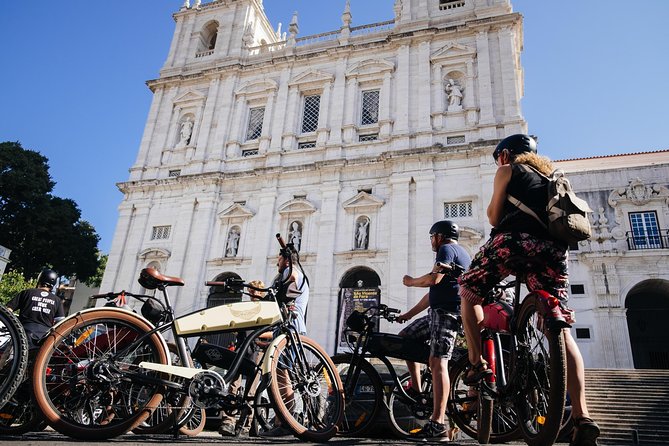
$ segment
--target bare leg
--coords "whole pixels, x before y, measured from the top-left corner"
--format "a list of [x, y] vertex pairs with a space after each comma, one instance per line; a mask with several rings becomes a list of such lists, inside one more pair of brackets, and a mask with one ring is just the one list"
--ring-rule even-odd
[[445, 424], [445, 415], [450, 385], [448, 370], [448, 361], [439, 357], [430, 356], [429, 361], [432, 374], [433, 384], [433, 413], [431, 419], [436, 422], [441, 424]]
[[461, 312], [467, 345], [469, 361], [473, 366], [481, 362], [481, 351], [480, 347], [481, 343], [480, 324], [483, 320], [483, 310], [481, 305], [475, 305], [462, 298], [461, 303]]
[[420, 364], [410, 361], [406, 361], [406, 364], [411, 377], [411, 386], [414, 390], [418, 392], [422, 392], [422, 382], [420, 372]]
[[571, 398], [572, 408], [572, 414], [573, 418], [578, 418], [589, 417], [586, 401], [585, 394], [584, 362], [579, 349], [569, 330], [565, 328], [565, 340], [567, 364], [567, 389]]

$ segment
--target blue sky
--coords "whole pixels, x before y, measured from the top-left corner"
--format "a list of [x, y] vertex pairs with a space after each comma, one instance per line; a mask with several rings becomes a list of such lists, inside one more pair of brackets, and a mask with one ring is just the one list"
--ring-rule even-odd
[[[180, 7], [184, 0], [91, 1], [36, 0], [3, 2], [0, 12], [0, 141], [20, 141], [24, 147], [39, 151], [49, 158], [56, 195], [75, 200], [101, 237], [100, 249], [109, 252], [122, 196], [114, 184], [128, 179], [128, 169], [135, 160], [152, 95], [143, 82], [157, 77], [168, 51], [175, 25], [170, 15]], [[669, 29], [665, 22], [669, 14], [669, 0], [624, 1], [620, 0], [565, 0], [561, 1], [515, 0], [512, 5], [525, 16], [523, 64], [525, 72], [525, 97], [521, 105], [531, 133], [539, 135], [541, 152], [555, 159], [669, 149], [669, 139], [665, 134], [669, 96]], [[338, 29], [345, 0], [265, 0], [265, 9], [274, 26], [283, 21], [285, 31], [294, 10], [299, 12], [300, 36]], [[392, 0], [351, 0], [354, 26], [392, 19]]]

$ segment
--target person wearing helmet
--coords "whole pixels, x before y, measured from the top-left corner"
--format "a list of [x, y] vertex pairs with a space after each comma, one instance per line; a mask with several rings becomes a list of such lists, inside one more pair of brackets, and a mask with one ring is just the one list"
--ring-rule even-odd
[[64, 312], [62, 300], [52, 292], [58, 280], [58, 273], [50, 269], [44, 269], [38, 277], [37, 284], [37, 288], [27, 289], [17, 294], [7, 305], [7, 307], [19, 313], [19, 319], [23, 326], [29, 341], [31, 348], [39, 348], [38, 342], [56, 322], [64, 317]]
[[[548, 178], [554, 170], [550, 159], [537, 155], [537, 145], [533, 138], [524, 134], [516, 134], [503, 139], [494, 150], [493, 156], [498, 167], [494, 179], [493, 192], [487, 213], [492, 229], [490, 237], [473, 259], [469, 270], [462, 275], [459, 280], [462, 303], [462, 319], [468, 347], [469, 360], [472, 365], [467, 377], [463, 381], [467, 384], [476, 383], [491, 372], [481, 356], [480, 325], [484, 318], [482, 305], [484, 298], [496, 284], [513, 273], [505, 264], [506, 260], [515, 255], [537, 259], [542, 266], [535, 271], [527, 271], [527, 287], [531, 290], [546, 290], [565, 304], [568, 298], [567, 288], [568, 282], [567, 257], [568, 246], [564, 242], [554, 239], [536, 219], [517, 208], [507, 200], [507, 195], [512, 195], [530, 208], [546, 222], [546, 213]], [[576, 428], [571, 446], [596, 446], [600, 428], [589, 416], [584, 391], [584, 366], [580, 351], [569, 330], [563, 330], [565, 334], [567, 357], [567, 387], [572, 403], [572, 415]]]
[[[397, 318], [398, 323], [407, 321], [429, 307], [428, 315], [418, 319], [401, 331], [400, 335], [408, 338], [420, 340], [429, 340], [430, 346], [429, 366], [432, 374], [433, 386], [433, 411], [430, 421], [419, 431], [414, 434], [416, 438], [426, 440], [448, 440], [448, 427], [445, 423], [445, 415], [450, 385], [448, 373], [448, 362], [452, 355], [459, 326], [460, 298], [458, 292], [459, 287], [455, 276], [449, 273], [453, 262], [466, 271], [471, 260], [467, 251], [458, 244], [459, 234], [458, 225], [449, 220], [443, 220], [435, 223], [430, 230], [430, 240], [432, 249], [436, 254], [435, 264], [431, 272], [419, 277], [404, 276], [403, 284], [408, 287], [429, 287], [429, 292], [412, 308]], [[415, 398], [421, 392], [420, 365], [413, 362], [406, 362], [412, 377], [412, 387], [408, 393]]]

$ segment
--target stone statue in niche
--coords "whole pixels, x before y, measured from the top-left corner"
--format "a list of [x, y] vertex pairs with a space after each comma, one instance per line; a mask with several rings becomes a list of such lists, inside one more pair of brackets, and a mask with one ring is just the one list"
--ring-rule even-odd
[[239, 241], [240, 237], [240, 231], [236, 226], [230, 229], [228, 236], [225, 257], [236, 257], [238, 250]]
[[460, 110], [462, 107], [463, 92], [463, 88], [457, 84], [454, 80], [449, 78], [446, 82], [445, 91], [448, 97], [448, 110]]
[[368, 249], [369, 224], [370, 222], [368, 218], [363, 218], [358, 221], [356, 229], [355, 249], [364, 250]]
[[194, 124], [191, 118], [187, 118], [187, 119], [183, 121], [181, 125], [179, 134], [180, 138], [177, 144], [177, 147], [185, 147], [190, 144], [193, 128]]
[[301, 223], [298, 221], [293, 221], [290, 226], [291, 226], [288, 235], [288, 242], [294, 244], [295, 250], [299, 252], [301, 247], [302, 236], [301, 229]]

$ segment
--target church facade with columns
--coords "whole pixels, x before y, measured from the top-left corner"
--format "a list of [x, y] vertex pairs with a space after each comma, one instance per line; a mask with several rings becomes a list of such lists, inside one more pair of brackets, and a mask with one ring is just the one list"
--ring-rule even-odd
[[[421, 275], [431, 269], [433, 258], [428, 237], [431, 223], [448, 217], [462, 226], [460, 243], [473, 255], [491, 230], [485, 211], [490, 198], [495, 167], [491, 154], [500, 138], [528, 130], [519, 105], [523, 94], [522, 51], [522, 17], [507, 0], [396, 0], [393, 21], [351, 27], [353, 13], [347, 1], [340, 30], [301, 37], [296, 14], [285, 32], [272, 26], [265, 14], [261, 0], [217, 0], [206, 3], [186, 1], [174, 15], [175, 33], [159, 77], [147, 83], [154, 95], [139, 151], [128, 180], [118, 185], [124, 196], [101, 290], [141, 290], [136, 278], [143, 267], [154, 266], [164, 274], [182, 277], [187, 285], [171, 291], [178, 315], [232, 299], [203, 282], [233, 276], [270, 282], [276, 273], [277, 233], [296, 244], [311, 287], [307, 322], [309, 334], [332, 353], [343, 348], [338, 338], [351, 289], [374, 291], [381, 302], [400, 309], [410, 308], [425, 291], [403, 287], [402, 275]], [[572, 249], [570, 265], [574, 284], [571, 291], [578, 316], [575, 330], [589, 367], [633, 367], [634, 336], [646, 336], [628, 329], [628, 296], [667, 295], [666, 232], [669, 223], [665, 179], [669, 177], [669, 158], [664, 151], [651, 155], [631, 155], [560, 162], [570, 172], [578, 192], [593, 206], [596, 239]], [[645, 236], [649, 244], [628, 248], [630, 236], [634, 243]], [[398, 332], [398, 325], [382, 325], [382, 330]], [[616, 168], [605, 167], [615, 159]]]

